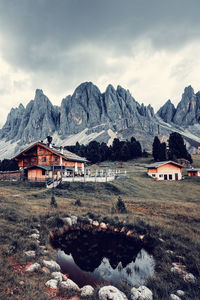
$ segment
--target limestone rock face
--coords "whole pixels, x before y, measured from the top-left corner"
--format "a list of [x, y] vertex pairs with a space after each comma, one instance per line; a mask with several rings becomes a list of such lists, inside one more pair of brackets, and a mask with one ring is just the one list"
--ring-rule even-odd
[[138, 288], [133, 287], [131, 290], [131, 299], [134, 300], [153, 300], [153, 295], [150, 289], [149, 289], [145, 286], [141, 286]]
[[195, 94], [193, 89], [190, 85], [184, 89], [184, 93], [182, 94], [182, 98], [177, 107], [176, 109], [169, 99], [162, 107], [161, 107], [157, 113], [158, 116], [162, 118], [165, 122], [169, 123], [171, 122], [177, 125], [187, 127], [195, 124], [199, 124], [200, 122], [200, 92], [199, 92]]
[[176, 111], [175, 107], [174, 106], [169, 99], [159, 110], [157, 113], [164, 121], [168, 123], [172, 122], [174, 115]]
[[127, 300], [127, 299], [126, 295], [115, 287], [113, 286], [105, 286], [100, 289], [98, 295], [99, 293], [99, 300]]
[[19, 139], [21, 144], [29, 143], [43, 138], [47, 136], [52, 134], [57, 128], [59, 120], [59, 112], [57, 108], [53, 106], [47, 97], [43, 94], [42, 90], [37, 89], [36, 91], [34, 100], [31, 100], [25, 108], [21, 104], [17, 109], [12, 109], [7, 118], [7, 120], [0, 132], [0, 138], [5, 138], [8, 140], [18, 141]]

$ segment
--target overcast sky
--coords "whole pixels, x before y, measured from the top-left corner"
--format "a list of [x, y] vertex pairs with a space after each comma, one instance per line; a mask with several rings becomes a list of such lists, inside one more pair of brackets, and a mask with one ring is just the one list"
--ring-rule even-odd
[[0, 0], [0, 123], [0, 127], [5, 122], [7, 114], [12, 107], [17, 107], [20, 103], [27, 104], [34, 96], [36, 88], [41, 88], [53, 104], [60, 105], [62, 99], [73, 92], [78, 85], [86, 81], [92, 81], [104, 93], [106, 86], [110, 83], [116, 88], [118, 84], [129, 90], [134, 98], [140, 103], [151, 104], [156, 110], [170, 98], [175, 105], [179, 102], [185, 86], [192, 85], [196, 93], [200, 88], [200, 16], [200, 0], [194, 0], [56, 0]]

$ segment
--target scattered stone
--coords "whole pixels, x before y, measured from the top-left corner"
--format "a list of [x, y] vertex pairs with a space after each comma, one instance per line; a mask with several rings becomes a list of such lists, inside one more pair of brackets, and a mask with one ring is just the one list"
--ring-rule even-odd
[[63, 220], [67, 225], [72, 226], [72, 219], [69, 217], [65, 217], [67, 218], [63, 218]]
[[80, 289], [81, 292], [81, 296], [84, 297], [89, 297], [93, 295], [94, 293], [94, 288], [92, 287], [93, 286], [87, 285]]
[[99, 300], [127, 300], [127, 299], [126, 295], [115, 287], [113, 286], [105, 286], [101, 288], [98, 293], [99, 297]]
[[184, 296], [185, 294], [185, 292], [181, 290], [177, 290], [176, 293], [178, 296]]
[[40, 236], [39, 234], [35, 233], [34, 233], [30, 235], [30, 238], [38, 240]]
[[52, 271], [54, 272], [59, 271], [60, 271], [60, 267], [56, 262], [52, 260], [48, 261], [47, 260], [43, 260], [43, 265], [48, 268]]
[[166, 253], [171, 254], [171, 255], [174, 254], [174, 251], [170, 250], [166, 250]]
[[138, 288], [133, 287], [131, 290], [131, 299], [134, 300], [153, 300], [153, 295], [152, 291], [145, 286], [141, 286]]
[[46, 267], [42, 267], [42, 269], [41, 269], [43, 273], [48, 274], [52, 272]]
[[78, 224], [77, 223], [77, 218], [78, 220], [77, 216], [71, 216], [72, 225]]
[[172, 263], [173, 268], [172, 266], [171, 271], [172, 273], [173, 271], [173, 273], [181, 275], [181, 274], [185, 273], [185, 269], [186, 267], [180, 263]]
[[20, 285], [24, 285], [24, 281], [20, 281], [19, 283]]
[[139, 237], [142, 241], [143, 240], [145, 235], [139, 235]]
[[41, 267], [42, 266], [38, 263], [34, 263], [32, 264], [24, 271], [29, 272], [34, 272], [40, 269]]
[[61, 287], [67, 289], [71, 290], [70, 289], [77, 291], [80, 291], [80, 289], [76, 283], [69, 279], [66, 280], [68, 281], [62, 281], [61, 283]]
[[92, 224], [93, 225], [97, 227], [99, 226], [99, 222], [97, 221], [93, 221]]
[[166, 242], [161, 238], [159, 238], [159, 241], [163, 243]]
[[34, 258], [36, 255], [35, 251], [31, 250], [27, 251], [24, 251], [24, 253], [26, 256]]
[[103, 223], [100, 223], [101, 230], [102, 229], [107, 229], [108, 228], [108, 224], [107, 226], [106, 224], [102, 222]]
[[185, 282], [194, 283], [195, 283], [196, 280], [195, 276], [191, 273], [187, 273], [183, 275], [183, 278]]
[[62, 282], [62, 273], [60, 272], [53, 272], [52, 275], [53, 278], [60, 282]]
[[43, 250], [47, 250], [46, 246], [42, 245], [40, 245], [39, 248], [41, 248]]
[[170, 294], [170, 299], [173, 300], [181, 300], [181, 298], [174, 294]]
[[53, 289], [57, 289], [58, 281], [54, 279], [52, 279], [48, 280], [45, 284], [46, 286]]
[[38, 234], [40, 234], [39, 230], [35, 228], [31, 230], [33, 231], [31, 232]]

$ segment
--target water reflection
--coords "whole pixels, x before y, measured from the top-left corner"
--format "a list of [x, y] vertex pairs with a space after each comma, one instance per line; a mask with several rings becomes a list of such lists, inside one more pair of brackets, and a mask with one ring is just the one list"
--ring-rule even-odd
[[118, 263], [116, 267], [113, 268], [110, 263], [108, 258], [104, 257], [101, 262], [99, 266], [95, 268], [92, 272], [88, 272], [81, 269], [75, 262], [72, 255], [68, 255], [63, 252], [59, 250], [57, 253], [57, 262], [60, 264], [62, 272], [69, 274], [69, 277], [74, 281], [81, 287], [84, 285], [89, 284], [94, 286], [101, 283], [111, 283], [115, 285], [119, 284], [122, 280], [132, 285], [139, 285], [144, 284], [146, 278], [153, 275], [155, 263], [152, 255], [149, 255], [143, 248], [134, 259], [128, 264], [124, 268], [121, 262]]

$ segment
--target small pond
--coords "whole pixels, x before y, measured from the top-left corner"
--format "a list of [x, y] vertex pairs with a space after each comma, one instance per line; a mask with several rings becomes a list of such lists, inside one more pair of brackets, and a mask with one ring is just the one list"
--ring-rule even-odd
[[90, 225], [78, 225], [64, 227], [64, 229], [56, 231], [51, 234], [50, 241], [53, 247], [57, 249], [57, 262], [60, 264], [62, 272], [68, 274], [70, 279], [77, 283], [81, 287], [88, 284], [93, 286], [102, 283], [117, 285], [123, 281], [131, 285], [142, 285], [148, 277], [153, 275], [154, 271], [155, 263], [152, 255], [147, 252], [148, 247], [147, 240], [141, 239], [136, 235], [126, 231], [117, 229], [112, 226], [102, 229], [98, 227]]
[[153, 256], [148, 254], [143, 248], [138, 254], [135, 260], [123, 267], [121, 262], [119, 262], [115, 269], [111, 266], [108, 258], [104, 257], [101, 262], [99, 266], [92, 271], [88, 272], [81, 268], [75, 263], [72, 255], [67, 255], [62, 251], [59, 250], [57, 253], [57, 261], [61, 267], [62, 272], [68, 274], [70, 279], [77, 283], [81, 287], [88, 284], [93, 286], [97, 285], [101, 283], [110, 283], [114, 285], [118, 285], [122, 281], [129, 283], [131, 285], [139, 285], [144, 284], [146, 278], [153, 275], [155, 263], [154, 262]]

